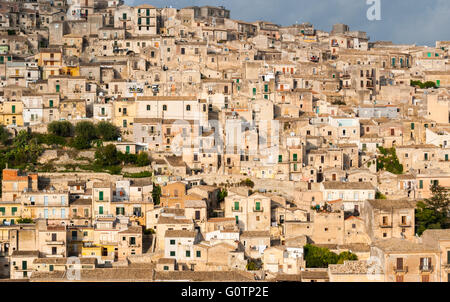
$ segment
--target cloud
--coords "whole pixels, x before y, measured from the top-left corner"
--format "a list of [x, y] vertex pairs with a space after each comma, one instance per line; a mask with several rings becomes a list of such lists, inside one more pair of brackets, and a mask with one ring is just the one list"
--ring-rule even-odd
[[270, 0], [164, 0], [126, 0], [127, 5], [136, 5], [144, 3], [150, 3], [158, 7], [166, 7], [170, 6], [178, 8], [196, 5], [210, 5], [217, 6], [221, 5], [231, 10], [231, 18], [249, 21], [265, 20], [282, 25], [288, 25], [305, 22], [311, 22], [318, 29], [330, 31], [334, 23], [344, 23], [349, 25], [352, 30], [358, 30], [367, 31], [372, 40], [388, 40], [397, 43], [412, 43], [434, 45], [435, 41], [448, 39], [447, 31], [450, 26], [450, 0], [381, 0], [381, 21], [369, 21], [366, 16], [369, 6], [365, 0], [280, 0], [276, 1]]

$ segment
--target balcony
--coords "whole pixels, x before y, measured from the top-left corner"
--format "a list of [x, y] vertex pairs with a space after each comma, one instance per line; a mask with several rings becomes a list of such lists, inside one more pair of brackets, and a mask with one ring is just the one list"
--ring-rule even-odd
[[231, 207], [231, 211], [234, 212], [242, 212], [243, 208], [242, 210], [242, 207], [238, 208], [238, 209], [234, 207]]
[[253, 207], [253, 212], [264, 212], [264, 208], [262, 207], [261, 206], [258, 210], [256, 207]]
[[380, 224], [380, 228], [392, 228], [393, 227], [392, 224]]
[[399, 227], [403, 228], [407, 228], [412, 227], [411, 223], [409, 222], [407, 223], [399, 223]]
[[65, 242], [61, 240], [55, 240], [57, 241], [50, 240], [46, 240], [46, 244], [49, 245], [65, 245]]
[[407, 273], [408, 271], [408, 266], [398, 267], [399, 266], [394, 266], [393, 269], [394, 272], [397, 273]]
[[431, 272], [429, 273], [433, 272], [433, 266], [431, 265], [420, 265], [419, 269], [421, 273], [422, 272]]

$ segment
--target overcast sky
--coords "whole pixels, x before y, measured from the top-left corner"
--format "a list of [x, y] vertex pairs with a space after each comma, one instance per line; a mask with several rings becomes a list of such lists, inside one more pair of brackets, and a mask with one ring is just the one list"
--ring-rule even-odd
[[344, 23], [349, 25], [351, 30], [359, 30], [366, 31], [370, 37], [371, 41], [378, 40], [392, 41], [396, 43], [412, 43], [435, 46], [435, 40], [450, 40], [450, 0], [381, 0], [381, 21], [368, 21], [367, 16], [367, 11], [371, 5], [367, 5], [365, 0], [124, 0], [129, 5], [135, 5], [146, 3], [159, 7], [171, 6], [178, 8], [195, 5], [211, 5], [215, 6], [222, 5], [231, 10], [231, 18], [249, 21], [265, 20], [282, 25], [288, 25], [306, 22], [312, 23], [317, 29], [329, 31], [334, 23]]

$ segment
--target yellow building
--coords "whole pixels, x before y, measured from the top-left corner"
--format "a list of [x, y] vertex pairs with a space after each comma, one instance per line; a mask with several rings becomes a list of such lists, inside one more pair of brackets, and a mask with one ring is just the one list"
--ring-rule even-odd
[[0, 225], [12, 225], [17, 223], [17, 219], [21, 218], [21, 203], [18, 201], [1, 201], [0, 204]]
[[5, 126], [12, 125], [19, 126], [23, 126], [23, 103], [19, 101], [8, 101], [1, 104], [0, 105], [0, 120], [1, 124]]
[[134, 100], [126, 99], [121, 99], [113, 103], [114, 107], [114, 115], [113, 124], [120, 128], [125, 138], [133, 136], [133, 129], [134, 119], [136, 115], [136, 105]]
[[42, 80], [46, 80], [51, 75], [60, 75], [60, 69], [63, 67], [62, 52], [60, 49], [41, 49], [39, 53], [36, 55], [37, 63], [38, 61], [38, 66], [43, 68]]

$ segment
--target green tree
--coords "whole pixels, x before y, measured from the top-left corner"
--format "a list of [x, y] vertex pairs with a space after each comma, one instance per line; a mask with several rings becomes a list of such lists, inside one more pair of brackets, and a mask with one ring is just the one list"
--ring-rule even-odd
[[91, 122], [88, 121], [84, 121], [79, 123], [75, 126], [75, 137], [72, 142], [72, 146], [77, 149], [88, 149], [91, 147], [92, 143], [93, 140], [97, 139], [96, 129], [95, 125]]
[[36, 138], [29, 132], [25, 130], [21, 130], [15, 138], [13, 139], [12, 146], [4, 155], [4, 161], [2, 162], [7, 162], [13, 166], [18, 167], [24, 167], [28, 164], [34, 164], [42, 153], [44, 149], [38, 142]]
[[338, 261], [337, 264], [342, 264], [346, 261], [354, 261], [358, 260], [358, 257], [354, 254], [348, 251], [343, 251], [345, 252], [341, 252], [338, 257]]
[[20, 218], [15, 221], [19, 224], [30, 224], [34, 222], [33, 219], [29, 218]]
[[11, 134], [4, 126], [0, 126], [0, 143], [4, 145], [8, 144], [10, 141]]
[[260, 259], [257, 260], [253, 259], [249, 259], [247, 263], [246, 268], [249, 271], [257, 271], [261, 269], [262, 267], [262, 263]]
[[154, 205], [159, 205], [160, 203], [161, 191], [161, 187], [159, 185], [155, 184], [154, 184], [152, 193], [152, 197], [153, 199]]
[[68, 121], [54, 121], [49, 124], [48, 124], [47, 128], [48, 132], [54, 135], [62, 137], [69, 137], [73, 136], [74, 132], [74, 126]]
[[385, 195], [378, 191], [376, 193], [375, 199], [384, 200], [388, 199], [387, 198]]
[[120, 132], [119, 128], [108, 122], [104, 121], [100, 122], [96, 125], [96, 134], [97, 138], [99, 138], [104, 141], [113, 141], [117, 140], [120, 136]]
[[140, 167], [148, 166], [150, 163], [149, 154], [146, 152], [142, 152], [137, 155], [136, 164]]
[[114, 166], [119, 164], [120, 162], [117, 149], [115, 145], [110, 144], [106, 146], [97, 148], [96, 152], [95, 153], [95, 159], [97, 164], [104, 167]]
[[307, 268], [327, 268], [331, 264], [342, 263], [347, 260], [357, 260], [357, 256], [349, 252], [343, 252], [338, 255], [336, 253], [332, 252], [328, 249], [319, 247], [309, 244], [304, 246], [304, 258], [306, 262]]
[[394, 148], [386, 149], [380, 146], [378, 149], [380, 153], [380, 154], [377, 158], [377, 170], [384, 170], [398, 175], [403, 174], [403, 165], [401, 165], [398, 158], [396, 154], [396, 149]]
[[228, 193], [226, 189], [220, 189], [218, 193], [218, 201], [219, 203], [223, 202], [228, 195]]
[[447, 229], [450, 227], [448, 214], [450, 202], [449, 194], [446, 189], [436, 184], [431, 187], [432, 197], [423, 201], [418, 202], [417, 207], [415, 212], [416, 228], [416, 233], [421, 236], [425, 230], [430, 229]]
[[251, 179], [248, 178], [246, 179], [242, 181], [241, 180], [241, 184], [242, 186], [246, 186], [252, 188], [253, 188], [255, 184], [254, 183]]

